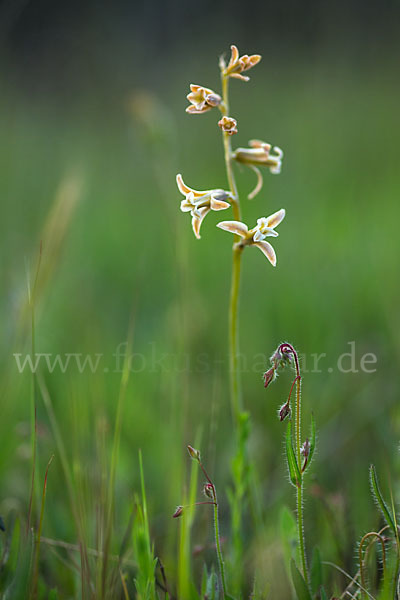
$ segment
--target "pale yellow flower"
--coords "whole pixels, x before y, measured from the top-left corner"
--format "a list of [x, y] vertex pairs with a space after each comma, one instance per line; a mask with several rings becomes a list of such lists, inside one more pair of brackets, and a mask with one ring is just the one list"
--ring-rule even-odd
[[279, 147], [275, 146], [272, 151], [276, 153], [271, 155], [271, 145], [259, 140], [249, 140], [249, 148], [237, 148], [233, 153], [232, 157], [237, 161], [248, 165], [261, 166], [267, 166], [272, 174], [279, 174], [281, 170], [283, 154], [283, 152]]
[[217, 94], [210, 89], [198, 85], [192, 84], [190, 86], [191, 92], [187, 96], [188, 101], [189, 99], [190, 105], [186, 108], [186, 112], [193, 114], [201, 114], [221, 104], [222, 98]]
[[237, 121], [233, 118], [227, 116], [223, 116], [218, 123], [218, 125], [222, 130], [223, 131], [229, 135], [232, 135], [237, 133], [238, 132], [237, 125]]
[[259, 140], [250, 140], [248, 148], [238, 148], [232, 153], [232, 158], [238, 162], [245, 164], [255, 172], [257, 176], [257, 184], [253, 191], [248, 195], [249, 199], [254, 198], [257, 193], [261, 190], [263, 183], [263, 179], [258, 167], [263, 166], [267, 166], [272, 174], [279, 174], [281, 171], [283, 152], [279, 147], [275, 146], [273, 149], [274, 154], [271, 154], [271, 145]]
[[240, 74], [255, 66], [261, 59], [261, 55], [256, 54], [251, 56], [247, 55], [242, 55], [240, 58], [238, 49], [235, 45], [231, 45], [231, 56], [230, 61], [226, 67], [223, 61], [221, 61], [221, 64], [223, 75], [240, 79], [244, 81], [248, 81], [250, 77]]
[[284, 218], [286, 210], [282, 209], [267, 217], [258, 219], [255, 227], [249, 230], [245, 224], [239, 221], [224, 221], [217, 224], [219, 228], [237, 235], [241, 238], [237, 245], [242, 247], [247, 246], [254, 246], [260, 249], [274, 267], [276, 264], [276, 254], [271, 244], [264, 239], [267, 237], [277, 237], [278, 233], [274, 230]]
[[192, 228], [197, 239], [200, 239], [200, 228], [203, 220], [208, 213], [212, 210], [217, 211], [224, 210], [230, 207], [228, 200], [232, 199], [231, 193], [220, 189], [216, 189], [201, 191], [195, 190], [186, 185], [183, 181], [182, 177], [179, 173], [176, 177], [177, 186], [179, 190], [185, 197], [180, 206], [182, 212], [190, 212], [192, 219]]

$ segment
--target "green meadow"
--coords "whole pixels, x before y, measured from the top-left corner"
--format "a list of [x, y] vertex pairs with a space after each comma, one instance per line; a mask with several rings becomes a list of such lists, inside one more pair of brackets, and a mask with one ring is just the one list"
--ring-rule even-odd
[[[371, 493], [369, 466], [375, 464], [382, 493], [393, 519], [400, 494], [398, 363], [400, 359], [399, 265], [400, 247], [398, 80], [394, 63], [386, 56], [356, 67], [337, 56], [309, 62], [300, 58], [265, 59], [250, 72], [250, 82], [230, 81], [231, 114], [238, 120], [238, 134], [232, 137], [233, 147], [246, 146], [249, 139], [260, 138], [284, 149], [282, 174], [264, 172], [264, 188], [253, 201], [245, 198], [255, 184], [255, 173], [234, 164], [245, 222], [252, 226], [257, 219], [285, 207], [286, 216], [273, 243], [277, 256], [276, 269], [254, 248], [243, 252], [240, 308], [240, 377], [250, 430], [246, 448], [247, 482], [241, 500], [241, 549], [234, 545], [232, 531], [233, 460], [237, 450], [230, 400], [228, 328], [232, 235], [216, 228], [218, 221], [232, 218], [231, 212], [207, 215], [197, 241], [190, 227], [190, 216], [179, 209], [182, 198], [174, 182], [177, 172], [195, 189], [226, 188], [221, 133], [213, 110], [193, 118], [185, 113], [189, 83], [202, 83], [218, 91], [218, 59], [210, 51], [201, 59], [192, 51], [181, 60], [113, 89], [113, 80], [66, 98], [40, 92], [31, 95], [4, 70], [0, 103], [0, 200], [1, 204], [0, 301], [1, 330], [0, 511], [5, 531], [0, 532], [0, 598], [205, 599], [223, 598], [219, 580], [212, 505], [187, 508], [180, 518], [171, 518], [177, 506], [208, 500], [202, 494], [204, 475], [186, 451], [188, 443], [201, 451], [201, 458], [217, 489], [221, 546], [230, 598], [395, 598], [395, 587], [382, 583], [381, 549], [372, 544], [366, 566], [369, 596], [354, 584], [349, 596], [342, 595], [359, 568], [358, 544], [364, 534], [385, 528], [385, 520]], [[276, 347], [289, 341], [301, 356], [303, 429], [307, 434], [312, 413], [316, 423], [316, 450], [304, 481], [304, 525], [308, 562], [319, 548], [320, 562], [313, 560], [317, 588], [308, 596], [291, 583], [290, 556], [300, 566], [295, 528], [295, 488], [290, 484], [285, 454], [286, 422], [280, 423], [276, 413], [287, 398], [293, 378], [289, 367], [265, 390], [262, 376]], [[397, 581], [396, 536], [386, 544], [389, 578]], [[41, 355], [34, 373], [25, 360]]]

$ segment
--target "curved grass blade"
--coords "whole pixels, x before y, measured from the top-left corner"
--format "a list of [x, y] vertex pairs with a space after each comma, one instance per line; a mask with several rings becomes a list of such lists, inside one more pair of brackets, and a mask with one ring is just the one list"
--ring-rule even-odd
[[383, 515], [386, 522], [392, 531], [397, 539], [397, 532], [396, 528], [395, 523], [387, 505], [383, 497], [380, 489], [376, 471], [375, 466], [371, 464], [370, 469], [370, 479], [372, 491], [374, 497]]

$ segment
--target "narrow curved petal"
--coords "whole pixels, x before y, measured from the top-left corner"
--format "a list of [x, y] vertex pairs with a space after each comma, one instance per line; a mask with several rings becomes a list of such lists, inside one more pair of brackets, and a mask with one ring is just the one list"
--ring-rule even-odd
[[248, 65], [246, 68], [247, 69], [254, 67], [255, 65], [259, 63], [262, 57], [261, 55], [256, 54], [250, 56], [247, 61]]
[[176, 181], [179, 191], [184, 195], [190, 194], [191, 190], [183, 181], [182, 176], [181, 174], [177, 174], [176, 177]]
[[231, 45], [231, 56], [230, 61], [228, 66], [232, 65], [233, 64], [238, 60], [239, 56], [239, 51], [236, 45]]
[[248, 228], [244, 223], [237, 221], [226, 221], [216, 224], [221, 229], [227, 231], [240, 236], [241, 237], [246, 237], [248, 233]]
[[202, 222], [209, 211], [210, 213], [210, 208], [206, 207], [200, 208], [197, 212], [199, 216], [193, 216], [192, 219], [192, 228], [195, 235], [197, 239], [201, 238], [200, 234], [200, 230]]
[[239, 73], [233, 73], [229, 75], [233, 78], [236, 78], [242, 80], [246, 82], [248, 82], [250, 78]]
[[276, 255], [274, 250], [271, 244], [265, 241], [261, 241], [253, 244], [255, 246], [259, 248], [267, 258], [274, 267], [276, 266]]
[[257, 182], [255, 187], [252, 191], [248, 196], [248, 199], [251, 200], [260, 192], [263, 186], [263, 178], [261, 173], [259, 169], [253, 165], [249, 164], [248, 166], [256, 173], [257, 178]]
[[261, 140], [254, 139], [249, 141], [249, 146], [252, 148], [261, 148], [267, 152], [268, 152], [268, 154], [271, 149], [271, 145]]
[[285, 215], [285, 209], [281, 209], [275, 213], [271, 215], [267, 218], [267, 226], [270, 228], [274, 228], [284, 219]]
[[195, 105], [191, 105], [186, 108], [186, 112], [190, 114], [202, 114], [205, 112], [206, 112], [212, 108], [212, 106], [206, 105], [201, 109], [202, 110], [197, 109]]
[[279, 160], [275, 166], [271, 166], [270, 169], [270, 173], [273, 174], [280, 174], [281, 172], [281, 163]]
[[230, 207], [230, 204], [226, 202], [221, 200], [217, 200], [213, 198], [211, 198], [210, 203], [210, 208], [215, 211], [224, 210]]
[[191, 92], [196, 93], [199, 91], [197, 90], [204, 90], [204, 93], [207, 95], [212, 93], [214, 92], [210, 89], [196, 84], [190, 84], [190, 86]]
[[197, 191], [191, 188], [184, 183], [181, 174], [177, 174], [176, 178], [176, 182], [179, 190], [185, 196], [193, 192], [193, 196], [196, 197], [202, 196], [206, 194], [208, 192], [201, 191]]

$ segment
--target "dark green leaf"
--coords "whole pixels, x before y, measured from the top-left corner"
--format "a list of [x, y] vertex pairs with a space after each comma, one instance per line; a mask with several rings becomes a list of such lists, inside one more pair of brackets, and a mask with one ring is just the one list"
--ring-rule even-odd
[[293, 559], [291, 562], [291, 571], [293, 584], [295, 589], [298, 600], [312, 600], [311, 595], [303, 577], [298, 569]]

